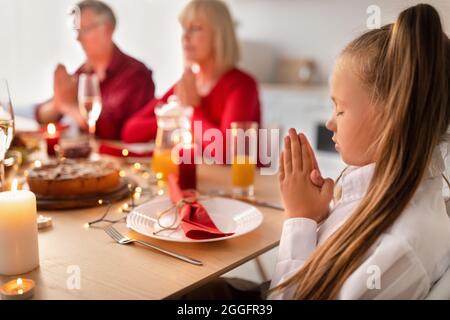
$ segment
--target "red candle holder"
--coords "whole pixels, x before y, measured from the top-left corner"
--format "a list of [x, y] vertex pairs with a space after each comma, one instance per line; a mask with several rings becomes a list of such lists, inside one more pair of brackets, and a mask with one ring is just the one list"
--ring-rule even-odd
[[47, 146], [47, 154], [50, 156], [55, 156], [56, 152], [55, 150], [55, 146], [59, 143], [60, 138], [60, 134], [56, 131], [56, 126], [52, 123], [51, 123], [47, 125], [47, 133], [45, 134], [45, 138]]
[[197, 173], [195, 160], [196, 158], [196, 150], [195, 145], [185, 145], [180, 151], [180, 155], [181, 161], [178, 166], [179, 182], [180, 189], [184, 190], [191, 189], [197, 189]]

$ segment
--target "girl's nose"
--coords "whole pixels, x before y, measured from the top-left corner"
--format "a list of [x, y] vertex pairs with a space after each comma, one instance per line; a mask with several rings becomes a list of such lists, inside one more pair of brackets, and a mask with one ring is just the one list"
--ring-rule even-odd
[[334, 132], [336, 131], [336, 125], [335, 121], [334, 112], [333, 114], [330, 118], [326, 123], [326, 128], [331, 131]]

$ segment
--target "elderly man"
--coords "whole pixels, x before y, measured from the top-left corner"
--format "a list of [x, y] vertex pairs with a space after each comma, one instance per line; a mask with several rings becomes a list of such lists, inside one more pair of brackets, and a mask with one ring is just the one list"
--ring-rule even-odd
[[80, 14], [78, 35], [77, 39], [80, 43], [86, 55], [86, 61], [73, 75], [69, 75], [64, 65], [58, 65], [54, 73], [54, 95], [52, 99], [36, 107], [36, 118], [41, 123], [58, 122], [63, 116], [69, 116], [77, 123], [82, 130], [86, 130], [87, 123], [80, 113], [77, 100], [77, 89], [78, 75], [82, 73], [94, 73], [100, 78], [100, 87], [103, 104], [103, 109], [96, 125], [96, 135], [102, 139], [120, 139], [122, 127], [126, 120], [154, 97], [155, 86], [152, 80], [152, 73], [144, 64], [125, 54], [115, 45], [112, 39], [116, 24], [116, 19], [111, 8], [102, 2], [94, 0], [85, 0], [78, 4]]

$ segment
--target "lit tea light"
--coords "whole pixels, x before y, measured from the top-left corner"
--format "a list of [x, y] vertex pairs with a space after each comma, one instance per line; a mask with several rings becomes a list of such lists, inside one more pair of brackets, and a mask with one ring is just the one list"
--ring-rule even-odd
[[34, 167], [39, 168], [42, 166], [42, 162], [39, 160], [35, 160], [34, 163]]
[[136, 187], [135, 190], [136, 193], [142, 193], [142, 188], [140, 187]]
[[103, 200], [101, 199], [99, 199], [98, 202], [99, 205], [102, 205], [103, 204]]
[[122, 151], [122, 155], [125, 157], [127, 157], [129, 153], [130, 152], [126, 149], [123, 149]]
[[165, 190], [161, 189], [157, 191], [157, 194], [161, 196], [164, 195], [164, 191]]
[[126, 172], [124, 170], [120, 170], [119, 172], [119, 176], [121, 177], [125, 177], [126, 176]]
[[0, 288], [0, 294], [3, 300], [23, 300], [30, 299], [34, 295], [35, 285], [34, 281], [30, 279], [25, 279], [19, 278], [8, 282]]
[[156, 174], [156, 178], [159, 180], [163, 178], [163, 174], [161, 172], [157, 172]]
[[135, 170], [139, 171], [141, 168], [141, 163], [134, 163], [134, 165], [133, 166]]

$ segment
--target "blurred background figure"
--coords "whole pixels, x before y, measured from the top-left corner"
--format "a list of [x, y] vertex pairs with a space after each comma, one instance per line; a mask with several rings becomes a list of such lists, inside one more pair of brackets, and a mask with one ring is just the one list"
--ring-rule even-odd
[[176, 95], [182, 105], [194, 107], [193, 121], [201, 121], [203, 131], [212, 128], [221, 130], [225, 137], [225, 130], [230, 127], [231, 122], [238, 121], [255, 121], [260, 123], [260, 104], [257, 83], [253, 77], [237, 67], [240, 56], [238, 43], [231, 15], [225, 3], [219, 0], [193, 0], [188, 3], [181, 13], [179, 19], [182, 29], [182, 34], [181, 38], [185, 68], [181, 77], [171, 89], [160, 99], [155, 99], [149, 103], [126, 123], [122, 133], [122, 139], [126, 142], [145, 142], [155, 138], [157, 126], [154, 108], [162, 103], [166, 103], [170, 96]]
[[72, 118], [82, 130], [87, 130], [87, 124], [78, 107], [77, 94], [78, 76], [83, 73], [94, 73], [99, 77], [103, 108], [96, 125], [96, 135], [103, 139], [120, 139], [122, 127], [126, 120], [153, 98], [155, 89], [152, 79], [152, 72], [144, 64], [122, 52], [113, 41], [113, 35], [116, 25], [116, 18], [111, 8], [103, 2], [94, 0], [85, 0], [78, 4], [79, 11], [74, 11], [74, 14], [80, 13], [79, 26], [77, 33], [77, 38], [86, 56], [86, 60], [73, 75], [69, 74], [64, 65], [59, 64], [54, 73], [54, 93], [53, 98], [46, 102], [37, 106], [36, 111], [36, 118], [41, 123], [58, 122], [64, 115]]

